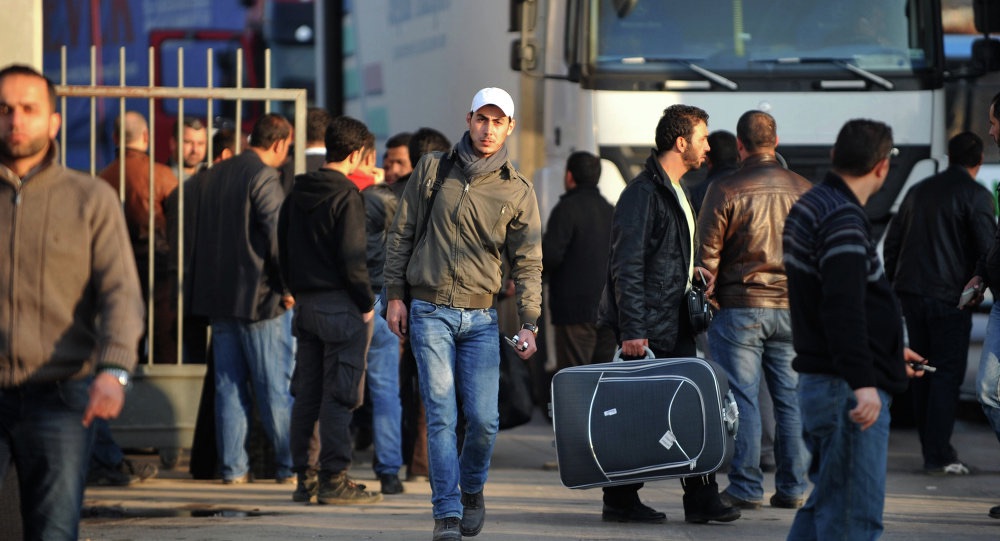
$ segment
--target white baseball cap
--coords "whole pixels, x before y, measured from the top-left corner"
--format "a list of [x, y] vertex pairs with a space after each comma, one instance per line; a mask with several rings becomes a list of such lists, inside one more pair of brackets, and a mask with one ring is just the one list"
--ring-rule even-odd
[[513, 118], [514, 114], [514, 103], [511, 97], [505, 90], [494, 87], [482, 88], [477, 92], [472, 101], [471, 108], [471, 112], [475, 112], [487, 105], [494, 105], [500, 108], [506, 116]]

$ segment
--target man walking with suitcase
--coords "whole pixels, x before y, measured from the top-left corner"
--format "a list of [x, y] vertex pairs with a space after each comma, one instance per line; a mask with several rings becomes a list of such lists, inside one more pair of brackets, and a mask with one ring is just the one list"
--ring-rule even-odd
[[[622, 193], [615, 208], [613, 219], [608, 281], [601, 302], [599, 324], [610, 326], [615, 332], [625, 356], [643, 357], [648, 346], [658, 358], [696, 356], [695, 335], [685, 297], [695, 273], [694, 258], [695, 220], [688, 196], [679, 181], [684, 174], [701, 166], [709, 149], [706, 112], [694, 106], [675, 105], [666, 109], [657, 126], [655, 134], [656, 149], [646, 162], [645, 168]], [[694, 523], [713, 521], [728, 522], [741, 517], [738, 509], [724, 505], [720, 500], [715, 474], [683, 478], [685, 520]], [[666, 515], [643, 504], [638, 497], [642, 483], [604, 488], [602, 519], [607, 521], [659, 523], [666, 519]]]

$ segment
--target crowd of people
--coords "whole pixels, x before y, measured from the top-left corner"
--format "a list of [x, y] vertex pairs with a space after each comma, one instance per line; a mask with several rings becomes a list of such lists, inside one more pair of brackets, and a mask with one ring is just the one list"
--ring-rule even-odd
[[[363, 122], [312, 107], [307, 114], [307, 173], [295, 176], [289, 162], [293, 126], [279, 113], [258, 118], [241, 153], [234, 154], [240, 132], [224, 128], [211, 135], [198, 119], [184, 119], [181, 141], [171, 140], [178, 164], [150, 164], [148, 126], [141, 114], [129, 110], [115, 125], [120, 155], [95, 178], [60, 167], [54, 140], [61, 121], [52, 83], [32, 68], [16, 65], [0, 70], [0, 181], [3, 243], [11, 248], [0, 281], [0, 479], [12, 461], [18, 469], [26, 537], [75, 540], [85, 481], [122, 484], [155, 475], [126, 461], [106, 426], [121, 410], [137, 361], [177, 363], [177, 264], [184, 263], [183, 362], [206, 363], [207, 431], [196, 436], [190, 472], [231, 485], [254, 481], [246, 446], [254, 409], [272, 451], [274, 481], [294, 486], [293, 501], [366, 505], [406, 490], [400, 478], [430, 481], [434, 541], [476, 536], [485, 525], [487, 476], [499, 426], [498, 393], [503, 328], [495, 306], [499, 293], [514, 298], [518, 328], [511, 340], [524, 361], [537, 352], [543, 281], [547, 283], [557, 368], [610, 361], [617, 345], [625, 357], [711, 357], [735, 395], [741, 421], [725, 490], [713, 474], [682, 478], [684, 517], [689, 523], [730, 522], [764, 505], [765, 443], [773, 444], [774, 507], [797, 510], [788, 539], [876, 539], [881, 533], [891, 398], [910, 387], [927, 474], [969, 474], [950, 442], [974, 307], [1000, 282], [1000, 250], [991, 194], [974, 180], [982, 161], [983, 141], [973, 133], [957, 134], [948, 145], [950, 168], [910, 189], [886, 236], [884, 268], [863, 205], [885, 182], [894, 154], [892, 128], [875, 120], [850, 120], [836, 136], [828, 175], [813, 185], [783, 163], [775, 118], [763, 111], [746, 111], [732, 133], [708, 130], [709, 113], [691, 105], [670, 105], [659, 119], [644, 168], [612, 205], [600, 193], [601, 159], [586, 152], [572, 153], [565, 166], [565, 190], [543, 227], [533, 184], [510, 161], [506, 141], [516, 128], [515, 102], [503, 88], [480, 89], [464, 113], [467, 130], [455, 145], [430, 127], [390, 137], [378, 169], [375, 137]], [[1000, 310], [994, 305], [980, 370], [980, 400], [1000, 440]], [[601, 517], [606, 521], [660, 523], [667, 517], [639, 500], [640, 483], [604, 487]], [[356, 424], [370, 424], [378, 492], [349, 477]], [[703, 339], [685, 297], [699, 281], [718, 309]], [[708, 161], [712, 172], [702, 185], [688, 187], [681, 179]], [[1000, 146], [1000, 94], [990, 106], [991, 136]], [[926, 356], [933, 359], [938, 372], [925, 373]], [[358, 414], [369, 403], [370, 421]]]

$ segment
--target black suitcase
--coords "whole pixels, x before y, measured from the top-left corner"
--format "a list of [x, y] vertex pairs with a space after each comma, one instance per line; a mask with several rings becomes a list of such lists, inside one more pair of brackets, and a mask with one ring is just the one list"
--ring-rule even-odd
[[590, 488], [706, 474], [716, 471], [731, 459], [738, 422], [738, 411], [723, 371], [710, 362], [699, 358], [652, 359], [652, 352], [647, 349], [647, 360], [621, 361], [618, 352], [614, 362], [566, 368], [554, 375], [552, 381], [552, 411], [559, 470], [562, 483], [569, 488]]

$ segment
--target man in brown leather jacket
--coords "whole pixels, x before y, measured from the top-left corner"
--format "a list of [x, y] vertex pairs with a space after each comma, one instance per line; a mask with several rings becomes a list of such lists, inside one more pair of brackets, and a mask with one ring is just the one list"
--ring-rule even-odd
[[761, 419], [757, 399], [762, 373], [766, 380], [773, 400], [777, 429], [775, 456], [777, 464], [776, 492], [769, 501], [773, 507], [798, 508], [804, 503], [808, 457], [801, 435], [801, 423], [796, 395], [797, 375], [791, 367], [794, 354], [785, 270], [782, 261], [782, 234], [789, 209], [811, 185], [805, 178], [782, 167], [774, 155], [778, 141], [774, 117], [762, 111], [747, 111], [737, 123], [737, 145], [742, 161], [740, 170], [713, 183], [708, 189], [698, 221], [700, 236], [700, 260], [703, 267], [716, 276], [714, 296], [721, 308], [707, 332], [712, 358], [725, 370], [739, 407], [740, 427], [729, 475], [730, 485], [722, 494], [723, 502], [745, 509], [759, 509], [763, 501], [763, 474], [760, 468]]

